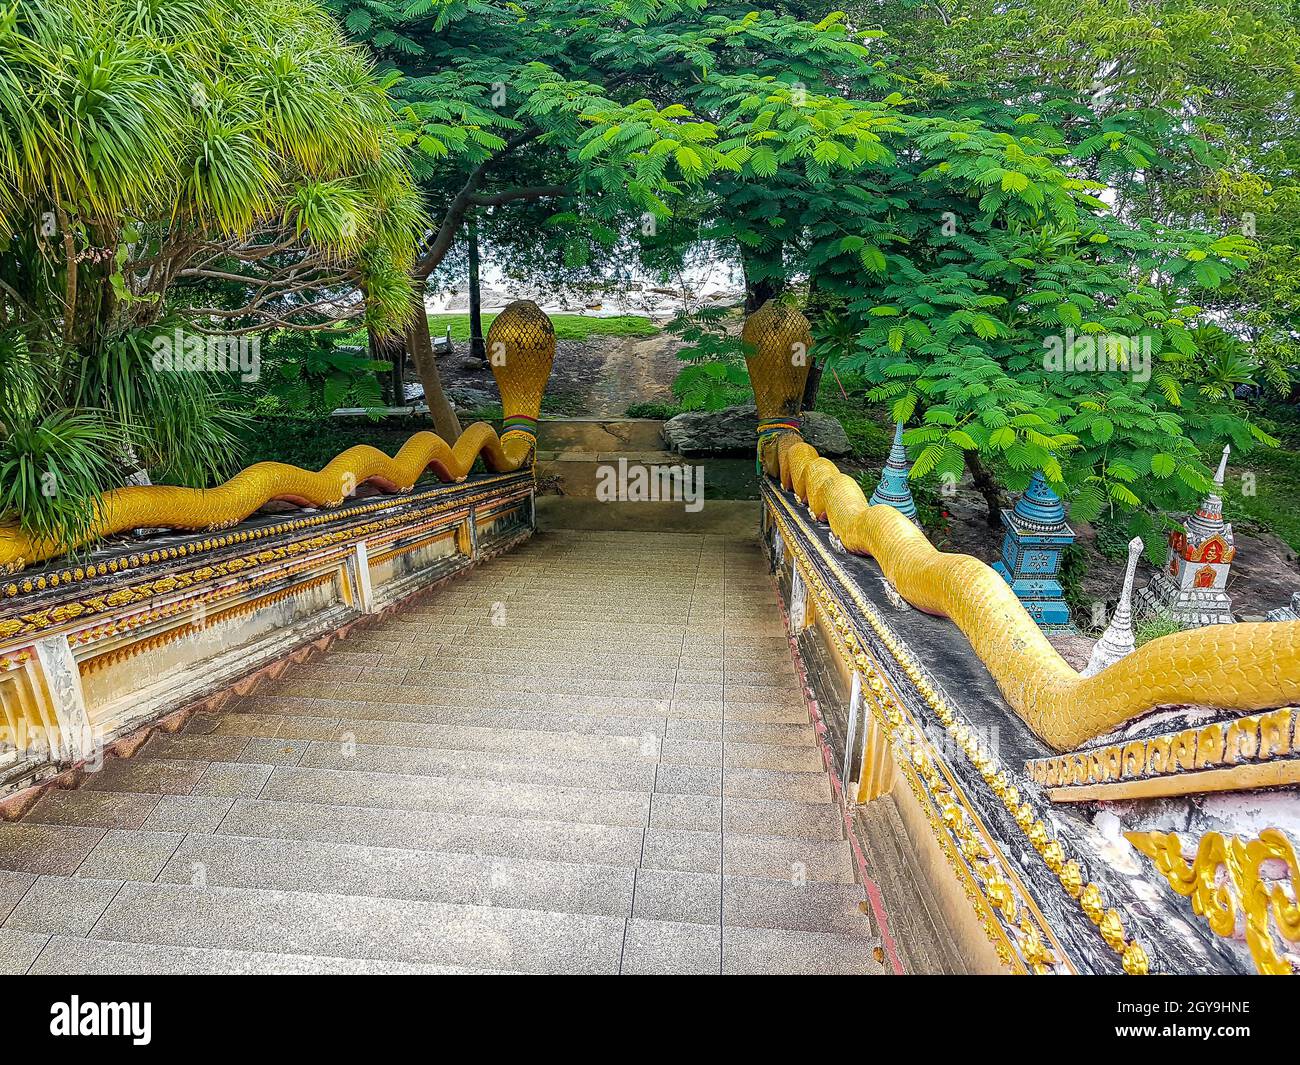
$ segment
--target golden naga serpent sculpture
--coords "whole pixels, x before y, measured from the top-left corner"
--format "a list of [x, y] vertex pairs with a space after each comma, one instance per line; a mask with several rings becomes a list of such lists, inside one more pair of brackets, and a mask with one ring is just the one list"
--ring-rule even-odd
[[14, 525], [0, 526], [0, 572], [16, 570], [63, 553], [91, 540], [136, 528], [211, 529], [233, 526], [270, 501], [280, 500], [306, 507], [337, 507], [361, 485], [370, 483], [387, 493], [408, 492], [427, 469], [444, 482], [462, 482], [480, 455], [491, 472], [511, 472], [526, 466], [533, 456], [540, 405], [555, 353], [555, 331], [548, 317], [532, 301], [515, 301], [494, 320], [486, 339], [492, 371], [501, 393], [505, 422], [500, 437], [490, 425], [480, 422], [469, 425], [453, 445], [427, 430], [413, 434], [393, 457], [365, 444], [346, 449], [317, 472], [278, 462], [256, 463], [213, 489], [156, 486], [126, 487], [107, 492], [100, 501], [91, 533], [74, 542], [38, 541]]
[[1008, 585], [991, 567], [970, 555], [939, 552], [913, 523], [891, 506], [869, 504], [860, 486], [799, 436], [798, 421], [812, 340], [808, 320], [798, 310], [770, 301], [748, 318], [742, 335], [748, 346], [747, 362], [759, 412], [759, 456], [766, 473], [805, 503], [816, 520], [825, 521], [848, 552], [873, 556], [892, 585], [914, 608], [953, 620], [992, 675], [1011, 707], [1043, 741], [1059, 751], [1070, 750], [1159, 705], [1190, 703], [1242, 711], [1266, 709], [1300, 701], [1300, 622], [1244, 623], [1208, 626], [1155, 639], [1092, 677], [1082, 678], [1056, 651]]

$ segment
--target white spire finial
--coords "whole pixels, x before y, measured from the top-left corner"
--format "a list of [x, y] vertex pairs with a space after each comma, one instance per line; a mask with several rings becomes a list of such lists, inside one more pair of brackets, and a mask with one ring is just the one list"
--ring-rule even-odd
[[1081, 675], [1086, 677], [1093, 676], [1135, 650], [1136, 646], [1131, 619], [1131, 599], [1136, 568], [1144, 545], [1141, 537], [1134, 537], [1128, 544], [1128, 560], [1124, 582], [1120, 598], [1110, 623], [1093, 650], [1088, 663]]
[[1230, 445], [1225, 445], [1223, 449], [1221, 460], [1214, 479], [1216, 485], [1222, 488], [1225, 482], [1226, 470], [1228, 459], [1231, 449]]

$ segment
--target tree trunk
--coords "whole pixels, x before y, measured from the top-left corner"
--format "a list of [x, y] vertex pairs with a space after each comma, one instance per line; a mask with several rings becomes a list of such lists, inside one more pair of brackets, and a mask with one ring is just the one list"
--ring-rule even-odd
[[[813, 354], [802, 402], [802, 409], [806, 411], [815, 409], [820, 385], [826, 366], [827, 357], [824, 353], [820, 358]], [[827, 311], [826, 301], [821, 287], [819, 274], [814, 273], [809, 276], [808, 289], [808, 298], [805, 313], [815, 330]]]
[[371, 327], [368, 331], [368, 343], [370, 359], [379, 362], [387, 362], [391, 365], [388, 371], [377, 371], [380, 377], [380, 386], [392, 406], [402, 406], [405, 402], [403, 383], [403, 374], [406, 352], [406, 346], [403, 338], [395, 336], [380, 336]]
[[486, 360], [486, 345], [483, 332], [481, 309], [480, 264], [476, 213], [472, 209], [467, 218], [467, 234], [469, 273], [469, 315], [471, 356], [481, 360]]
[[822, 359], [811, 357], [811, 362], [804, 390], [801, 407], [803, 411], [815, 410], [817, 397], [825, 367]]
[[406, 346], [411, 355], [424, 389], [425, 398], [436, 433], [450, 444], [457, 440], [462, 430], [457, 416], [443, 389], [433, 349], [426, 310], [421, 299], [406, 337]]
[[742, 265], [746, 288], [745, 313], [750, 314], [758, 309], [768, 300], [781, 294], [784, 288], [784, 279], [782, 269], [783, 245], [777, 245], [775, 249], [764, 252], [753, 251], [741, 245]]
[[982, 466], [975, 452], [967, 450], [964, 455], [966, 465], [971, 474], [975, 486], [984, 498], [988, 509], [986, 519], [989, 526], [994, 529], [1001, 529], [1001, 499], [999, 489], [991, 472]]

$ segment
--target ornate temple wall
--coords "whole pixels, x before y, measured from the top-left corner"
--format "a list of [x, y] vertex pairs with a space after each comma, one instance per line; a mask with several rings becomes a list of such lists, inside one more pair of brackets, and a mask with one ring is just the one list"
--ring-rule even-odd
[[407, 495], [361, 499], [329, 511], [257, 516], [222, 532], [117, 540], [77, 560], [30, 568], [0, 584], [0, 799], [79, 764], [102, 758], [105, 749], [149, 725], [179, 726], [177, 713], [219, 704], [322, 649], [366, 620], [532, 534], [534, 478], [527, 471], [478, 477], [461, 483], [419, 488]]

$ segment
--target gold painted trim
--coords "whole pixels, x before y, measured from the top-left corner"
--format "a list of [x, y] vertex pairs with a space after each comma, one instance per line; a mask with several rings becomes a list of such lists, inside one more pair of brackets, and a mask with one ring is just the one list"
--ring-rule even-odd
[[[328, 572], [311, 577], [304, 581], [232, 605], [206, 617], [201, 621], [191, 621], [82, 660], [78, 664], [79, 671], [84, 676], [157, 649], [184, 637], [207, 629], [231, 618], [246, 615], [262, 607], [276, 603], [324, 585], [336, 582], [340, 575], [339, 568], [334, 568]], [[248, 582], [237, 590], [242, 591], [260, 582]]]
[[1228, 768], [1122, 782], [1047, 789], [1046, 794], [1052, 802], [1074, 802], [1094, 800], [1144, 799], [1216, 792], [1251, 790], [1300, 784], [1300, 759], [1291, 759], [1279, 762], [1259, 763]]
[[[1211, 930], [1221, 937], [1236, 938], [1239, 911], [1244, 914], [1244, 937], [1258, 972], [1268, 975], [1294, 975], [1293, 965], [1277, 947], [1273, 929], [1286, 941], [1300, 944], [1300, 865], [1292, 842], [1278, 829], [1268, 828], [1252, 841], [1211, 831], [1202, 836], [1190, 865], [1184, 857], [1182, 843], [1176, 833], [1131, 832], [1124, 835], [1136, 848], [1152, 860], [1157, 870], [1177, 893], [1189, 898], [1194, 912], [1206, 920]], [[1286, 880], [1261, 875], [1266, 863], [1281, 863], [1286, 869]]]
[[[323, 532], [307, 539], [293, 541], [210, 565], [164, 575], [138, 584], [108, 589], [84, 599], [65, 602], [36, 611], [0, 619], [0, 639], [40, 634], [86, 616], [112, 611], [122, 606], [262, 565], [348, 541], [363, 539], [401, 526], [403, 531], [414, 522], [468, 506], [480, 500], [498, 497], [496, 492], [484, 491], [472, 496], [442, 501], [416, 511], [407, 511], [361, 525]], [[257, 539], [270, 533], [266, 530], [250, 530], [219, 539], [220, 543], [209, 540], [181, 546], [204, 549]], [[338, 519], [338, 515], [320, 515], [287, 523], [279, 528], [291, 531]], [[366, 505], [347, 511], [348, 517], [391, 506], [390, 501], [377, 505]]]
[[[138, 567], [221, 549], [238, 543], [251, 542], [293, 531], [310, 528], [390, 508], [405, 502], [416, 502], [444, 494], [456, 486], [440, 485], [410, 496], [406, 499], [388, 498], [352, 506], [345, 510], [299, 518], [266, 526], [139, 552], [81, 566], [76, 566], [7, 583], [0, 590], [0, 595], [9, 598], [127, 571]], [[473, 483], [475, 488], [485, 488], [511, 479], [509, 474], [489, 477]], [[464, 503], [494, 495], [488, 492], [466, 499], [462, 497], [456, 501]]]
[[[1030, 778], [1047, 789], [1052, 801], [1074, 801], [1097, 797], [1120, 798], [1177, 795], [1204, 790], [1233, 790], [1298, 782], [1300, 760], [1287, 757], [1300, 752], [1300, 713], [1292, 706], [1260, 714], [1247, 715], [1163, 734], [1127, 740], [1025, 763]], [[1278, 766], [1273, 772], [1260, 772], [1270, 764]]]
[[[1069, 856], [1060, 841], [1052, 838], [1032, 804], [1024, 800], [991, 753], [982, 750], [971, 727], [952, 709], [911, 654], [858, 589], [855, 582], [817, 540], [809, 536], [809, 542], [877, 636], [998, 799], [1013, 816], [1025, 838], [1098, 930], [1107, 946], [1119, 954], [1125, 973], [1144, 976], [1150, 969], [1147, 953], [1137, 939], [1128, 939], [1116, 909], [1106, 907], [1100, 888], [1095, 883], [1084, 884], [1081, 865]], [[854, 634], [842, 607], [818, 574], [790, 529], [797, 513], [783, 496], [772, 490], [767, 504], [795, 564], [809, 587], [822, 602], [846, 663], [869, 676], [863, 690], [878, 695], [873, 685], [884, 687], [884, 676], [870, 677], [872, 657]], [[896, 761], [906, 771], [910, 763], [899, 757]], [[881, 720], [889, 727], [893, 724], [888, 713]], [[785, 513], [776, 510], [777, 502]]]

